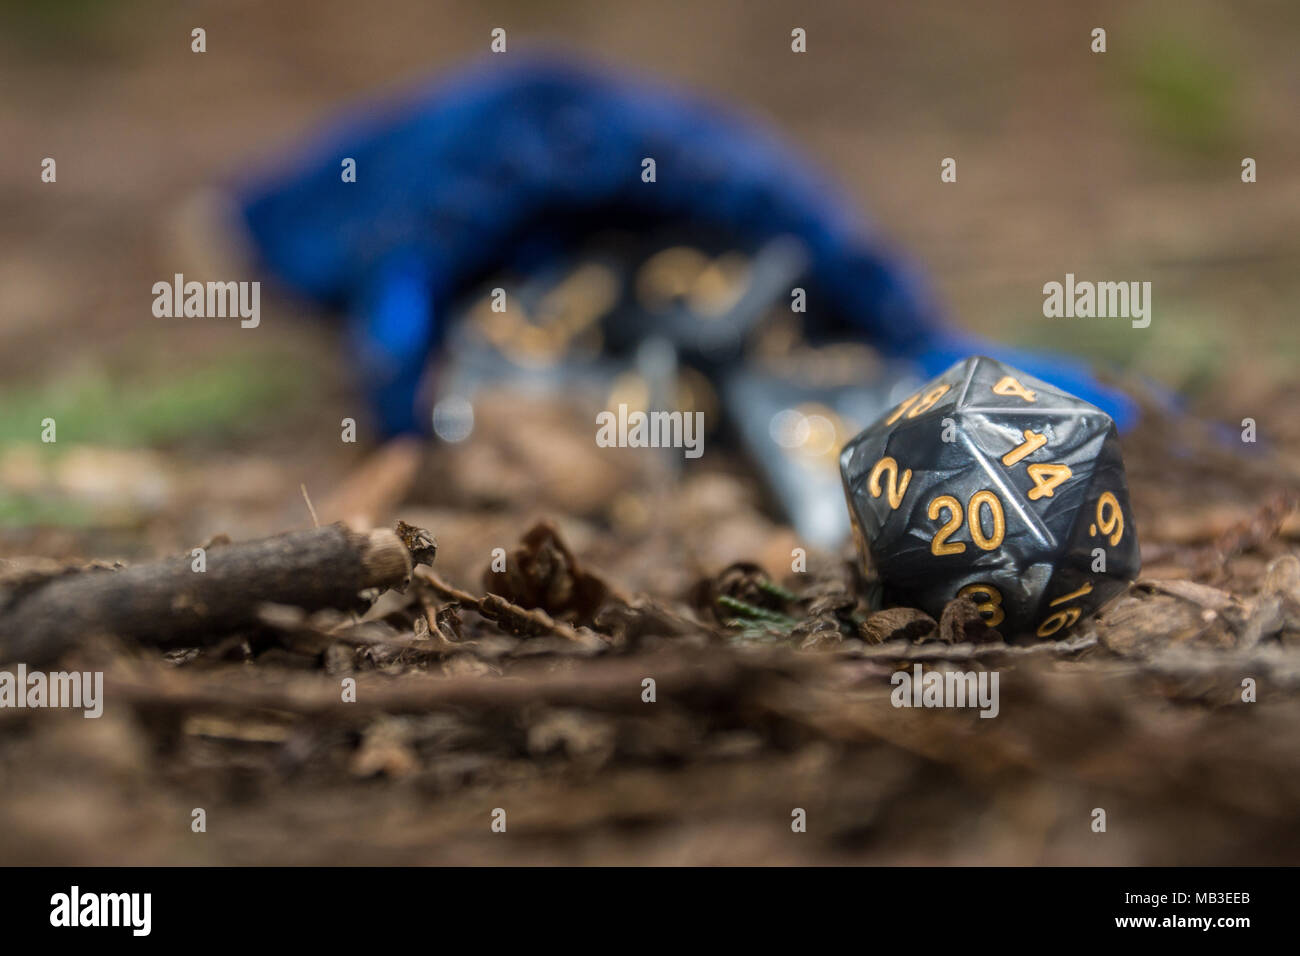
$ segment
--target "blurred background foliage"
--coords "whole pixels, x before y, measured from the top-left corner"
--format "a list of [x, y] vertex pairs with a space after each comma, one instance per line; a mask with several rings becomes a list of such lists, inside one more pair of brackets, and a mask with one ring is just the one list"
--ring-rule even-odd
[[[558, 48], [693, 87], [771, 123], [846, 186], [868, 217], [928, 274], [957, 323], [1013, 343], [1057, 347], [1189, 393], [1195, 408], [1227, 418], [1278, 383], [1293, 382], [1300, 346], [1296, 307], [1300, 285], [1300, 137], [1294, 104], [1300, 99], [1300, 5], [1280, 0], [1051, 4], [1016, 2], [819, 3], [669, 0], [654, 5], [568, 0], [528, 3], [404, 0], [362, 6], [348, 0], [257, 2], [129, 0], [0, 0], [0, 84], [14, 93], [0, 103], [0, 449], [38, 440], [41, 419], [57, 417], [61, 441], [152, 448], [188, 447], [223, 453], [290, 436], [304, 458], [326, 463], [340, 458], [336, 422], [347, 413], [362, 419], [334, 328], [267, 294], [259, 330], [220, 320], [154, 319], [150, 286], [195, 262], [194, 237], [178, 226], [188, 197], [247, 173], [291, 147], [341, 106], [410, 85], [486, 55], [491, 28], [507, 27], [511, 53]], [[1041, 286], [1068, 273], [1087, 279], [1152, 281], [1152, 327], [1134, 331], [1122, 320], [1045, 320]], [[0, 524], [43, 521], [9, 496]], [[939, 161], [958, 159], [958, 184], [940, 184]], [[58, 159], [58, 185], [40, 183], [40, 160]], [[808, 30], [808, 54], [790, 53], [792, 27]], [[1244, 156], [1258, 161], [1259, 183], [1239, 181]], [[190, 30], [206, 29], [208, 53], [190, 52]], [[1091, 29], [1106, 28], [1108, 52], [1091, 53]], [[303, 428], [305, 414], [331, 427]]]

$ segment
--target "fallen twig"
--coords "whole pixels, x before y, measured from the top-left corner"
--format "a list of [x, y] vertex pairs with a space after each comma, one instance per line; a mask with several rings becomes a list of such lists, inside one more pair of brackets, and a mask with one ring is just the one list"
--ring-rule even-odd
[[151, 562], [113, 571], [97, 571], [53, 577], [41, 585], [7, 596], [0, 594], [0, 659], [39, 663], [48, 661], [88, 636], [110, 635], [156, 647], [207, 645], [240, 629], [257, 625], [260, 607], [267, 602], [308, 609], [365, 607], [358, 596], [364, 589], [402, 587], [411, 573], [411, 555], [394, 533], [383, 529], [362, 535], [338, 524], [314, 530], [291, 533], [249, 543], [225, 545], [210, 552]]

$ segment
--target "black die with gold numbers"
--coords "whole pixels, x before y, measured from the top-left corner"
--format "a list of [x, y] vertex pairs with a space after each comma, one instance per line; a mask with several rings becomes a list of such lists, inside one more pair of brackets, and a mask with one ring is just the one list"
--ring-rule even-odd
[[1009, 640], [1055, 638], [1125, 589], [1140, 569], [1139, 549], [1114, 422], [1100, 409], [991, 358], [971, 357], [949, 369], [848, 443], [840, 456], [841, 471], [858, 546], [868, 579], [880, 583], [884, 604], [917, 607], [938, 618], [948, 600], [965, 595], [975, 600], [987, 622]]

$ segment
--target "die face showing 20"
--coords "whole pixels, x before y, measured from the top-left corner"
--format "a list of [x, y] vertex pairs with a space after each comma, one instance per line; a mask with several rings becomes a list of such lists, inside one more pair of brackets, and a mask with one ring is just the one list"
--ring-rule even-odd
[[962, 594], [973, 598], [987, 622], [1009, 639], [1025, 637], [1044, 639], [1059, 635], [1125, 589], [1140, 569], [1139, 549], [1114, 422], [1100, 409], [996, 360], [975, 356], [953, 366], [850, 441], [841, 454], [841, 470], [857, 541], [869, 578], [879, 579], [885, 603], [918, 607], [937, 618], [948, 601]]

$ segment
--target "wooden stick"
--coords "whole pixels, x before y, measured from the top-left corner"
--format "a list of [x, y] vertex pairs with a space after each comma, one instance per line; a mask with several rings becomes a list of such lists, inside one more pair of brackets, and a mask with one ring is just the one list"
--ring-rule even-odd
[[47, 662], [86, 637], [108, 634], [156, 647], [201, 646], [256, 623], [259, 609], [265, 601], [308, 609], [365, 607], [357, 595], [365, 589], [401, 586], [410, 578], [411, 555], [394, 532], [382, 529], [364, 535], [337, 524], [318, 529], [286, 534], [258, 541], [217, 547], [204, 553], [205, 570], [196, 570], [198, 558], [192, 555], [152, 562], [114, 571], [101, 570], [60, 576], [9, 596], [0, 591], [0, 661]]

